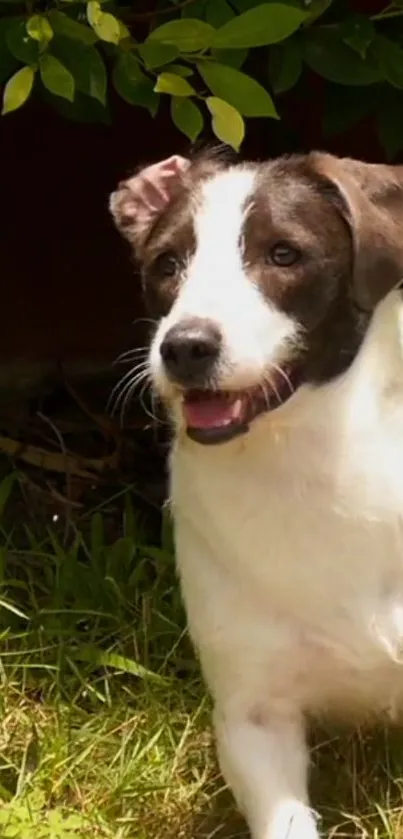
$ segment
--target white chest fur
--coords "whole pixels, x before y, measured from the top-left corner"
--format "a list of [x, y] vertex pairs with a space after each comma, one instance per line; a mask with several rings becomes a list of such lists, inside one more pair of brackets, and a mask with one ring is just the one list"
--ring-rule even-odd
[[297, 693], [299, 703], [315, 710], [325, 705], [361, 702], [381, 706], [395, 698], [397, 683], [403, 680], [398, 661], [403, 659], [403, 366], [400, 294], [393, 293], [379, 308], [360, 355], [348, 373], [332, 384], [301, 392], [276, 413], [257, 420], [249, 434], [218, 448], [205, 448], [185, 440], [176, 442], [171, 461], [171, 496], [176, 524], [178, 563], [190, 625], [211, 689], [219, 696], [230, 690], [241, 672], [262, 681], [258, 689], [264, 691], [268, 672], [279, 693]]

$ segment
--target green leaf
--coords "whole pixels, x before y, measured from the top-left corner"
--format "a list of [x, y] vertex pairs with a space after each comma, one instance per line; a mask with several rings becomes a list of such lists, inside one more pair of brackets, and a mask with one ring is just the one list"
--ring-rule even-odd
[[188, 98], [182, 98], [172, 97], [171, 104], [171, 116], [174, 124], [192, 143], [196, 140], [203, 128], [203, 118], [199, 109], [195, 103]]
[[131, 54], [122, 52], [118, 57], [113, 69], [112, 78], [115, 89], [118, 93], [127, 103], [147, 108], [152, 115], [156, 113], [159, 101], [159, 96], [154, 90], [154, 82], [143, 74], [135, 57]]
[[247, 59], [249, 53], [249, 49], [230, 49], [226, 50], [214, 49], [211, 52], [213, 58], [218, 62], [223, 63], [236, 69], [240, 69]]
[[95, 24], [98, 23], [103, 13], [101, 7], [100, 3], [96, 0], [90, 0], [87, 4], [87, 18], [90, 26], [94, 27]]
[[102, 13], [102, 14], [98, 21], [93, 26], [94, 31], [102, 41], [114, 44], [118, 44], [121, 37], [121, 30], [119, 22], [112, 14], [106, 13]]
[[72, 657], [79, 660], [88, 662], [97, 667], [104, 666], [113, 668], [162, 685], [167, 685], [169, 680], [152, 671], [133, 660], [111, 651], [106, 651], [93, 646], [87, 646], [73, 647], [71, 653]]
[[371, 20], [364, 15], [357, 14], [345, 20], [340, 28], [340, 33], [343, 41], [356, 52], [361, 58], [365, 59], [368, 48], [374, 39], [376, 34], [375, 28]]
[[244, 116], [252, 117], [265, 116], [279, 118], [273, 101], [268, 92], [253, 78], [231, 67], [213, 62], [204, 62], [197, 65], [199, 73], [213, 94], [217, 97], [226, 101]]
[[167, 71], [174, 73], [179, 76], [186, 78], [194, 75], [194, 70], [190, 67], [174, 63], [167, 66]]
[[332, 4], [333, 0], [311, 0], [311, 2], [305, 4], [307, 12], [307, 18], [304, 24], [311, 26], [313, 22], [317, 20]]
[[384, 79], [392, 86], [398, 88], [403, 88], [403, 49], [395, 42], [381, 35], [377, 35], [371, 47], [370, 52], [374, 57], [381, 74]]
[[101, 55], [95, 47], [79, 41], [73, 41], [68, 37], [57, 36], [52, 42], [51, 51], [70, 72], [74, 79], [76, 89], [82, 93], [98, 101], [101, 105], [105, 105], [107, 86], [107, 78], [105, 65]]
[[130, 42], [134, 43], [129, 29], [121, 20], [117, 19], [117, 23], [119, 28], [119, 42]]
[[167, 93], [176, 96], [183, 97], [183, 96], [187, 97], [195, 94], [195, 90], [186, 79], [173, 73], [167, 72], [162, 72], [158, 77], [154, 89], [158, 93]]
[[97, 41], [97, 37], [93, 29], [74, 20], [64, 13], [54, 9], [50, 11], [48, 16], [54, 33], [76, 40], [80, 41], [86, 44], [92, 44]]
[[275, 43], [283, 40], [297, 30], [306, 17], [306, 12], [296, 7], [275, 3], [265, 3], [250, 10], [232, 19], [217, 31], [212, 45], [216, 48], [244, 48], [262, 46]]
[[244, 138], [245, 132], [245, 128], [243, 119], [240, 113], [228, 103], [221, 99], [216, 97], [207, 97], [206, 104], [212, 117], [212, 128], [214, 133], [219, 140], [238, 151]]
[[102, 11], [100, 3], [95, 0], [90, 0], [87, 4], [87, 19], [99, 39], [108, 43], [118, 44], [122, 36], [125, 37], [127, 36], [121, 32], [121, 24], [114, 15]]
[[61, 97], [71, 102], [74, 100], [75, 85], [73, 76], [69, 70], [53, 55], [47, 53], [41, 57], [39, 64], [40, 73], [42, 82], [47, 89], [53, 94]]
[[25, 21], [14, 19], [10, 24], [7, 30], [6, 37], [6, 41], [8, 48], [12, 54], [16, 58], [21, 62], [25, 64], [35, 64], [39, 56], [39, 46], [38, 42], [31, 38], [27, 33]]
[[171, 61], [179, 56], [179, 50], [175, 45], [150, 41], [138, 46], [138, 51], [147, 68], [151, 69], [162, 66], [171, 62]]
[[302, 51], [301, 42], [298, 37], [291, 37], [282, 44], [272, 46], [269, 53], [269, 78], [274, 93], [279, 94], [283, 93], [294, 87], [300, 77], [302, 70]]
[[53, 37], [53, 31], [48, 19], [42, 15], [34, 15], [29, 18], [26, 24], [26, 29], [28, 34], [32, 39], [45, 46], [50, 42]]
[[234, 12], [231, 7], [227, 2], [227, 0], [208, 0], [206, 7], [205, 14], [205, 21], [217, 29], [225, 24], [234, 17]]
[[350, 86], [358, 86], [372, 84], [380, 80], [380, 72], [368, 55], [365, 61], [353, 50], [341, 41], [339, 32], [321, 29], [316, 31], [312, 29], [306, 32], [303, 52], [305, 61], [311, 69], [324, 78], [335, 83]]
[[17, 71], [8, 81], [4, 88], [2, 112], [3, 115], [20, 108], [28, 99], [32, 90], [35, 74], [32, 67], [26, 66]]
[[200, 20], [189, 18], [184, 19], [179, 19], [168, 22], [155, 29], [149, 36], [146, 43], [157, 41], [174, 45], [183, 53], [190, 53], [209, 48], [213, 41], [215, 34], [214, 28], [205, 22]]
[[108, 107], [101, 104], [99, 100], [90, 97], [76, 90], [74, 102], [70, 102], [60, 97], [51, 95], [44, 87], [41, 91], [41, 96], [44, 101], [62, 117], [76, 122], [88, 124], [98, 123], [104, 125], [111, 125], [111, 119]]

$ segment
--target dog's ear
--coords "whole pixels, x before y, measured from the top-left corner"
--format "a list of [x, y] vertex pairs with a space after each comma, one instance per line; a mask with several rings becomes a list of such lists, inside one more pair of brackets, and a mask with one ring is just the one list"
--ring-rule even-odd
[[378, 164], [369, 164], [346, 158], [337, 158], [327, 154], [315, 153], [310, 156], [314, 169], [337, 189], [339, 200], [339, 207], [351, 232], [354, 250], [354, 265], [352, 294], [358, 305], [370, 310], [396, 285], [403, 279], [403, 167]]
[[175, 155], [158, 163], [145, 167], [132, 177], [120, 183], [110, 197], [109, 208], [116, 226], [121, 233], [130, 243], [137, 254], [141, 254], [141, 249], [155, 221], [170, 201], [180, 185], [181, 179], [190, 164], [186, 158]]

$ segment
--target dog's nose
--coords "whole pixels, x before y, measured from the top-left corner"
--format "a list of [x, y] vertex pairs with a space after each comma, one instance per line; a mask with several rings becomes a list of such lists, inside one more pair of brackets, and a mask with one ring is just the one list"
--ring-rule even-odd
[[181, 384], [192, 387], [202, 386], [211, 375], [214, 365], [218, 358], [221, 346], [221, 333], [214, 323], [207, 319], [192, 319], [184, 320], [170, 328], [161, 344], [160, 352], [167, 374]]

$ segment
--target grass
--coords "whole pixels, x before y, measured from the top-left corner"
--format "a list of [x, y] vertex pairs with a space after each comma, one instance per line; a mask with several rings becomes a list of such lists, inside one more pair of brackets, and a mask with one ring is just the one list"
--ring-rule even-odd
[[[220, 839], [246, 836], [245, 828], [224, 788], [216, 765], [209, 724], [210, 707], [185, 630], [185, 621], [174, 571], [170, 529], [164, 518], [158, 538], [153, 539], [140, 522], [131, 493], [121, 491], [120, 513], [111, 526], [107, 503], [66, 524], [54, 516], [36, 523], [20, 502], [21, 475], [11, 474], [0, 483], [0, 839], [163, 839]], [[312, 797], [332, 835], [398, 839], [402, 836], [403, 736], [396, 731], [332, 733], [329, 729], [314, 734]]]

